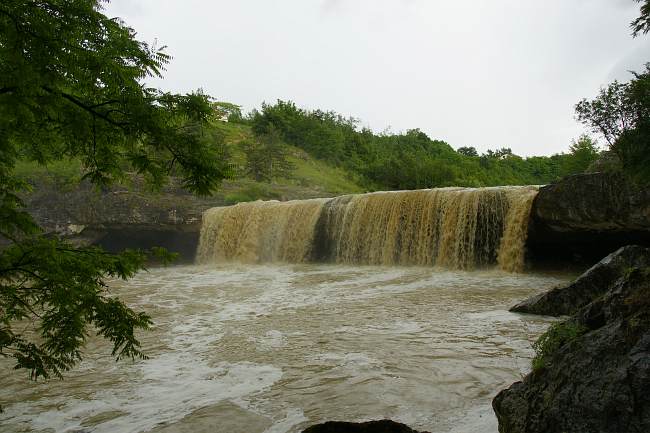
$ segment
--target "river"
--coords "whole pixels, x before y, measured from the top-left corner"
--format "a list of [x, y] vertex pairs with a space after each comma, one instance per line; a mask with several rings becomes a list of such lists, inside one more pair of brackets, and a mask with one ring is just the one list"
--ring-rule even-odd
[[569, 274], [513, 274], [500, 271], [449, 271], [428, 267], [392, 267], [336, 265], [218, 265], [154, 268], [127, 282], [111, 281], [111, 290], [137, 309], [147, 310], [156, 322], [152, 330], [139, 334], [148, 360], [114, 362], [108, 344], [90, 337], [82, 363], [62, 380], [29, 382], [26, 372], [13, 371], [8, 360], [0, 360], [0, 403], [5, 407], [0, 419], [2, 432], [76, 432], [121, 433], [142, 432], [295, 433], [314, 423], [330, 420], [358, 421], [385, 418], [403, 422], [416, 429], [437, 432], [489, 433], [498, 430], [490, 405], [493, 395], [529, 371], [532, 341], [548, 326], [549, 319], [508, 313], [507, 308], [520, 299], [569, 280]]

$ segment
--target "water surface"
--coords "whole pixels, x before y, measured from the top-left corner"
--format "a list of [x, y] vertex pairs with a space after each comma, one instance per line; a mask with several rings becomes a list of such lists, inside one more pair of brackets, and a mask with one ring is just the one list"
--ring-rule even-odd
[[493, 395], [529, 371], [532, 342], [548, 324], [548, 319], [509, 313], [506, 309], [518, 300], [566, 281], [569, 276], [544, 274], [509, 274], [496, 271], [452, 272], [429, 268], [365, 267], [324, 265], [226, 265], [205, 267], [192, 266], [157, 269], [142, 273], [129, 282], [114, 282], [112, 290], [136, 308], [148, 310], [156, 322], [153, 330], [140, 335], [149, 360], [114, 362], [108, 346], [98, 339], [90, 339], [83, 362], [62, 381], [29, 382], [24, 374], [10, 370], [11, 364], [0, 360], [0, 402], [6, 411], [0, 417], [2, 432], [24, 432], [28, 431], [122, 433], [153, 432], [295, 433], [311, 424], [328, 420], [357, 421], [390, 418], [430, 432], [496, 432], [496, 421], [489, 406]]

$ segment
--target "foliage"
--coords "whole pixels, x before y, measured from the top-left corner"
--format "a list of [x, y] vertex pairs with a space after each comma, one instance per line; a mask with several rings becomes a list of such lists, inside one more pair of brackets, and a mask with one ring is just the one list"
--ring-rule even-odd
[[[110, 255], [96, 248], [78, 248], [55, 237], [45, 236], [25, 211], [18, 195], [29, 186], [16, 175], [16, 165], [31, 161], [41, 164], [55, 164], [59, 161], [72, 161], [80, 167], [80, 176], [103, 188], [134, 171], [144, 176], [153, 186], [160, 187], [171, 173], [179, 177], [186, 188], [200, 194], [210, 194], [231, 171], [208, 129], [213, 113], [209, 97], [199, 92], [183, 95], [167, 93], [146, 87], [142, 82], [144, 78], [159, 75], [170, 58], [162, 49], [135, 40], [135, 32], [118, 19], [110, 19], [101, 13], [101, 2], [90, 0], [5, 0], [0, 5], [0, 237], [3, 247], [0, 251], [0, 355], [15, 358], [17, 368], [28, 368], [31, 378], [59, 376], [77, 362], [85, 339], [93, 330], [113, 343], [113, 354], [119, 358], [142, 356], [134, 331], [148, 327], [150, 320], [146, 314], [134, 311], [107, 292], [106, 277], [128, 278], [144, 266], [144, 252], [125, 252], [119, 255]], [[169, 254], [156, 250], [151, 253], [169, 259]]]
[[626, 131], [633, 127], [634, 123], [634, 113], [629, 110], [630, 104], [627, 84], [615, 81], [606, 87], [601, 89], [597, 97], [591, 101], [584, 99], [575, 106], [577, 120], [590, 126], [593, 132], [600, 134], [607, 142], [612, 147], [625, 130]]
[[650, 181], [650, 63], [647, 63], [643, 73], [633, 73], [634, 78], [627, 83], [614, 82], [601, 90], [596, 98], [590, 101], [585, 99], [576, 104], [576, 118], [594, 131], [602, 135], [619, 158], [625, 171], [640, 180]]
[[225, 195], [224, 199], [227, 204], [231, 205], [243, 202], [247, 202], [259, 200], [279, 199], [280, 195], [271, 189], [267, 184], [261, 183], [253, 183], [247, 185], [240, 190]]
[[564, 174], [581, 173], [587, 170], [598, 158], [600, 153], [595, 140], [583, 133], [578, 139], [573, 141], [569, 149], [569, 153], [570, 157], [566, 159], [562, 168], [562, 173]]
[[646, 34], [650, 31], [650, 0], [634, 0], [641, 4], [640, 16], [632, 22], [631, 27], [633, 32], [633, 36], [637, 36], [641, 33]]
[[277, 130], [285, 142], [302, 149], [318, 158], [352, 173], [368, 189], [411, 189], [450, 186], [469, 186], [473, 187], [509, 184], [542, 184], [551, 182], [566, 174], [584, 171], [583, 164], [571, 160], [585, 156], [577, 153], [540, 157], [522, 158], [513, 154], [510, 148], [490, 150], [479, 157], [475, 148], [470, 147], [453, 150], [445, 141], [433, 140], [418, 128], [395, 134], [386, 133], [376, 134], [365, 128], [359, 128], [357, 119], [345, 117], [331, 111], [299, 109], [292, 101], [278, 101], [275, 105], [263, 104], [260, 111], [254, 110], [248, 118], [254, 133], [262, 134], [273, 128]]
[[243, 202], [247, 202], [254, 201], [258, 199], [258, 197], [248, 194], [244, 191], [238, 191], [224, 195], [224, 200], [227, 205], [232, 205]]
[[513, 156], [512, 150], [509, 148], [501, 148], [494, 151], [488, 149], [484, 156], [489, 157], [487, 158], [501, 159], [505, 159], [510, 157]]
[[467, 156], [474, 157], [478, 156], [478, 153], [475, 147], [469, 146], [471, 147], [458, 147], [457, 152], [463, 155]]
[[218, 119], [225, 119], [230, 122], [238, 123], [241, 122], [242, 118], [241, 106], [232, 103], [220, 101], [214, 101], [211, 105]]
[[537, 371], [545, 367], [550, 363], [553, 356], [560, 348], [576, 339], [587, 332], [589, 330], [583, 325], [569, 321], [557, 322], [551, 325], [546, 332], [541, 335], [537, 341], [532, 345], [535, 352], [535, 356], [532, 361], [533, 370]]

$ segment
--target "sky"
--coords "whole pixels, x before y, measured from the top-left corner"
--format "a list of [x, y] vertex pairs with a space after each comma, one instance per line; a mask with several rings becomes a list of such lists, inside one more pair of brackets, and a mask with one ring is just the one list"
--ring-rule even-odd
[[521, 156], [546, 155], [567, 151], [571, 141], [586, 130], [574, 120], [574, 105], [583, 98], [593, 98], [600, 88], [613, 80], [628, 81], [632, 70], [639, 71], [650, 58], [650, 36], [631, 38], [629, 24], [639, 14], [639, 4], [630, 0], [206, 0], [112, 0], [104, 12], [111, 17], [120, 17], [137, 32], [137, 39], [164, 47], [173, 57], [162, 80], [152, 80], [151, 85], [175, 92], [189, 92], [200, 88], [218, 100], [236, 103], [246, 111], [277, 100], [292, 100], [302, 108], [331, 110], [360, 119], [362, 125], [379, 132], [387, 130], [397, 132], [418, 128], [434, 139], [446, 140], [452, 147], [474, 146], [481, 152], [506, 146]]

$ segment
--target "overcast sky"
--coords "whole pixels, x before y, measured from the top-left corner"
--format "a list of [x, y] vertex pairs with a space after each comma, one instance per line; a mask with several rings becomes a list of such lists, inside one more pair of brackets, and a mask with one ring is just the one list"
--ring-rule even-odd
[[363, 125], [379, 132], [387, 128], [396, 132], [418, 127], [432, 138], [445, 140], [454, 147], [474, 146], [481, 151], [508, 146], [518, 155], [541, 155], [566, 151], [572, 139], [584, 130], [574, 119], [573, 107], [579, 99], [593, 97], [601, 86], [614, 79], [628, 80], [628, 70], [639, 70], [650, 57], [650, 36], [631, 38], [628, 25], [638, 14], [638, 4], [631, 0], [214, 0], [114, 0], [105, 11], [110, 16], [119, 16], [138, 32], [138, 38], [151, 43], [156, 40], [174, 57], [165, 74], [165, 81], [152, 83], [169, 91], [186, 92], [200, 88], [219, 99], [240, 104], [246, 111], [277, 99], [292, 100], [302, 107], [332, 110], [361, 119]]

